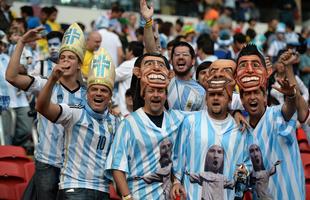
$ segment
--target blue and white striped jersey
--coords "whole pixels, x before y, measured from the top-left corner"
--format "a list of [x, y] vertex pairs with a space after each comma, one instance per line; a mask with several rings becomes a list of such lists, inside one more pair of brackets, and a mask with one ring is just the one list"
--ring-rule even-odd
[[169, 108], [178, 110], [187, 111], [196, 111], [201, 110], [204, 108], [205, 104], [205, 95], [206, 93], [204, 88], [198, 83], [194, 80], [190, 80], [186, 81], [178, 79], [175, 76], [171, 81], [168, 87], [168, 98]]
[[[296, 128], [296, 113], [289, 122], [286, 122], [282, 116], [281, 105], [277, 106], [267, 107], [266, 111], [254, 129], [250, 128], [248, 136], [248, 151], [252, 159], [253, 165], [253, 170], [258, 173], [262, 170], [270, 170], [276, 161], [280, 160], [281, 164], [277, 165], [275, 174], [271, 175], [270, 174], [268, 187], [267, 191], [263, 191], [274, 199], [282, 200], [285, 199], [289, 200], [292, 199], [305, 199], [305, 181], [301, 159], [298, 145], [295, 132]], [[262, 160], [258, 153], [256, 156], [253, 150], [255, 145], [259, 147]], [[262, 190], [262, 188], [258, 188], [258, 190]]]
[[8, 96], [9, 98], [9, 108], [28, 107], [29, 107], [29, 105], [25, 92], [16, 88], [6, 81], [5, 76], [6, 71], [10, 57], [8, 55], [4, 54], [0, 54], [0, 96]]
[[[38, 113], [38, 122], [37, 129], [39, 134], [39, 138], [38, 143], [36, 149], [35, 156], [36, 160], [56, 167], [61, 168], [63, 163], [64, 137], [64, 130], [62, 125], [56, 124], [50, 121], [43, 116]], [[86, 97], [86, 88], [83, 86], [81, 86], [75, 90], [71, 91], [60, 83], [56, 83], [53, 89], [51, 101], [56, 104], [65, 103], [71, 105], [78, 105], [82, 103], [82, 99]], [[27, 91], [36, 94], [43, 88], [47, 80], [39, 76], [34, 76], [34, 80]]]
[[155, 200], [162, 199], [169, 199], [169, 197], [171, 182], [170, 178], [172, 165], [171, 155], [176, 138], [178, 129], [184, 117], [180, 111], [170, 110], [164, 112], [163, 122], [161, 128], [157, 127], [149, 118], [141, 107], [135, 112], [132, 113], [122, 121], [116, 133], [107, 162], [107, 172], [111, 173], [111, 169], [116, 169], [124, 172], [127, 176], [127, 182], [134, 199], [151, 199]]
[[32, 70], [28, 71], [28, 75], [29, 74], [33, 76], [38, 76], [49, 77], [52, 72], [53, 69], [56, 64], [49, 59], [45, 59], [47, 60], [39, 61], [38, 61]]
[[111, 114], [107, 110], [102, 114], [96, 113], [91, 109], [86, 101], [79, 107], [71, 107], [66, 104], [60, 104], [62, 108], [62, 113], [55, 123], [60, 123], [64, 126], [65, 134], [65, 156], [64, 164], [61, 170], [59, 189], [78, 188], [84, 188], [96, 190], [104, 192], [108, 192], [109, 181], [104, 174], [106, 161], [118, 123], [118, 119]]
[[[211, 118], [206, 110], [193, 113], [185, 118], [180, 128], [180, 132], [177, 137], [175, 152], [173, 160], [173, 172], [178, 179], [183, 181], [187, 196], [187, 199], [191, 199], [195, 200], [202, 199], [234, 199], [234, 190], [225, 188], [229, 186], [231, 188], [233, 184], [228, 184], [234, 181], [234, 173], [238, 164], [244, 163], [248, 169], [251, 169], [251, 164], [246, 151], [246, 134], [240, 132], [233, 118], [229, 113], [225, 120], [218, 120]], [[213, 188], [214, 191], [220, 191], [221, 197], [220, 195], [213, 193], [206, 188]]]

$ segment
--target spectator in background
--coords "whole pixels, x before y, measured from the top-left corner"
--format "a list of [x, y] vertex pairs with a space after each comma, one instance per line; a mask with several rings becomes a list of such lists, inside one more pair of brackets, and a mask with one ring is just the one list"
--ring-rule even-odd
[[136, 14], [132, 12], [133, 13], [129, 13], [128, 18], [127, 35], [128, 33], [127, 38], [127, 39], [129, 42], [133, 41], [137, 41], [136, 32], [135, 33], [137, 26], [136, 27], [137, 22], [137, 18]]
[[178, 18], [175, 23], [174, 30], [175, 31], [174, 35], [180, 35], [182, 33], [182, 29], [184, 25], [184, 21], [183, 18]]
[[201, 86], [205, 87], [206, 83], [204, 83], [204, 79], [207, 75], [208, 71], [208, 69], [212, 63], [213, 62], [208, 61], [204, 61], [206, 62], [203, 62], [197, 67], [196, 72], [196, 80], [200, 85], [201, 83]]
[[82, 75], [85, 80], [88, 78], [89, 68], [90, 65], [95, 51], [98, 50], [101, 44], [102, 40], [101, 35], [96, 31], [90, 33], [89, 34], [86, 41], [86, 50], [83, 63], [81, 67], [81, 69]]
[[59, 23], [56, 22], [57, 14], [58, 16], [58, 11], [56, 7], [54, 6], [50, 7], [49, 10], [50, 12], [48, 18], [47, 23], [51, 28], [52, 31], [61, 31], [61, 27]]
[[197, 40], [197, 52], [196, 50], [197, 58], [197, 64], [199, 65], [203, 62], [207, 61], [211, 61], [212, 62], [218, 59], [217, 56], [214, 55], [214, 44], [209, 35], [207, 34], [203, 34], [199, 36]]
[[23, 6], [19, 9], [21, 10], [21, 15], [25, 20], [27, 23], [27, 29], [32, 29], [37, 27], [41, 25], [39, 18], [34, 16], [33, 8], [30, 6]]
[[144, 28], [142, 27], [138, 27], [140, 28], [137, 28], [135, 32], [137, 39], [138, 42], [142, 42], [143, 43]]
[[300, 58], [300, 62], [299, 66], [300, 74], [301, 78], [306, 86], [309, 88], [310, 88], [310, 38], [308, 38], [307, 41], [307, 51], [303, 54], [302, 54]]
[[274, 18], [272, 19], [268, 22], [268, 26], [267, 30], [264, 34], [269, 45], [270, 45], [273, 40], [275, 40], [275, 35], [277, 27], [279, 22], [278, 19]]
[[272, 58], [272, 62], [275, 62], [275, 60], [278, 55], [279, 51], [285, 48], [286, 47], [285, 34], [285, 25], [283, 23], [279, 23], [277, 26], [276, 33], [276, 38], [270, 45], [268, 50], [267, 51], [267, 55], [271, 57]]
[[122, 27], [120, 22], [119, 21], [119, 20], [124, 12], [124, 9], [118, 6], [119, 5], [114, 5], [111, 10], [109, 24], [109, 29], [114, 32], [118, 34], [119, 35], [124, 35], [124, 33], [122, 31]]
[[296, 4], [295, 0], [277, 0], [277, 7], [279, 10], [279, 18], [280, 22], [286, 23], [289, 22], [294, 24], [295, 15], [295, 12], [298, 12], [297, 8], [297, 4]]
[[12, 11], [10, 9], [13, 3], [13, 0], [1, 0], [0, 3], [0, 30], [2, 30], [7, 33], [8, 33], [10, 26], [11, 23], [14, 18]]
[[233, 42], [230, 49], [231, 53], [231, 55], [232, 59], [236, 60], [238, 56], [238, 55], [241, 50], [246, 44], [246, 36], [242, 33], [236, 33], [233, 37]]
[[115, 71], [116, 75], [115, 78], [115, 82], [119, 84], [117, 98], [118, 96], [118, 105], [121, 112], [122, 116], [127, 116], [130, 112], [127, 108], [125, 101], [126, 99], [125, 94], [127, 90], [130, 86], [134, 65], [138, 57], [142, 55], [143, 54], [144, 46], [141, 42], [134, 41], [129, 43], [125, 53], [126, 60], [121, 64], [119, 66]]
[[230, 34], [230, 31], [227, 29], [223, 29], [225, 30], [221, 30], [219, 36], [217, 40], [218, 48], [219, 49], [215, 49], [214, 53], [217, 58], [220, 59], [231, 59], [231, 53], [229, 49], [231, 44], [232, 44], [233, 40], [233, 39]]
[[50, 8], [48, 7], [44, 7], [42, 8], [41, 8], [40, 12], [40, 16], [39, 16], [41, 24], [44, 26], [45, 30], [46, 32], [47, 30], [47, 33], [51, 32], [51, 28], [50, 25], [47, 24], [47, 22], [50, 12]]

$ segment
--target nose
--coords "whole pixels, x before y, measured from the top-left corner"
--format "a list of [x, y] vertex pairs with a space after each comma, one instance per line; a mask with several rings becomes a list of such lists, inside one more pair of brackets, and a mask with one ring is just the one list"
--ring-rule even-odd
[[252, 63], [247, 63], [246, 71], [249, 73], [253, 73], [253, 68], [251, 64]]

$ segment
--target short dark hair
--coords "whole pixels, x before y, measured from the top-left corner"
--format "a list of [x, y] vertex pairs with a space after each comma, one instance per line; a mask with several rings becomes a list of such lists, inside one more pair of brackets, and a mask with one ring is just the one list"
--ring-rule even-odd
[[134, 41], [133, 41], [129, 43], [127, 49], [128, 47], [128, 51], [132, 51], [133, 55], [136, 57], [138, 57], [142, 55], [144, 50], [144, 46], [142, 42]]
[[236, 61], [237, 63], [238, 64], [240, 57], [245, 56], [255, 55], [259, 57], [264, 67], [266, 68], [265, 58], [264, 57], [262, 53], [260, 52], [255, 44], [247, 44], [246, 46], [242, 48], [240, 52]]
[[33, 16], [34, 15], [33, 8], [30, 6], [24, 5], [26, 6], [23, 6], [20, 8], [21, 12], [27, 14], [27, 16]]
[[212, 63], [211, 61], [204, 61], [206, 62], [201, 62], [203, 63], [199, 64], [196, 70], [196, 79], [198, 82], [199, 72], [205, 69], [209, 68]]
[[198, 37], [197, 42], [197, 49], [201, 49], [205, 54], [212, 55], [214, 54], [214, 43], [211, 39], [209, 34], [205, 33], [203, 34], [202, 34]]
[[233, 37], [233, 39], [234, 43], [238, 43], [236, 42], [241, 43], [246, 43], [246, 36], [242, 33], [236, 33]]
[[47, 40], [49, 40], [55, 38], [59, 38], [60, 41], [62, 41], [63, 35], [64, 34], [58, 31], [52, 31], [50, 32], [46, 35]]
[[195, 52], [193, 48], [189, 43], [181, 41], [177, 42], [176, 42], [173, 47], [172, 49], [171, 56], [171, 60], [173, 59], [174, 51], [175, 53], [175, 48], [183, 46], [190, 48], [189, 49], [192, 60], [195, 56]]

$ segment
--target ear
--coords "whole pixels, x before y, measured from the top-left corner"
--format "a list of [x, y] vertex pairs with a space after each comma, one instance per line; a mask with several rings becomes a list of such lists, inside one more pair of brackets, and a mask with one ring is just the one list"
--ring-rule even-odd
[[137, 67], [134, 67], [133, 69], [133, 73], [136, 77], [137, 75], [137, 78], [141, 78], [141, 69]]
[[268, 67], [266, 68], [267, 72], [267, 78], [269, 78], [273, 71], [272, 67]]
[[168, 79], [170, 80], [175, 76], [175, 72], [173, 70], [169, 70]]

